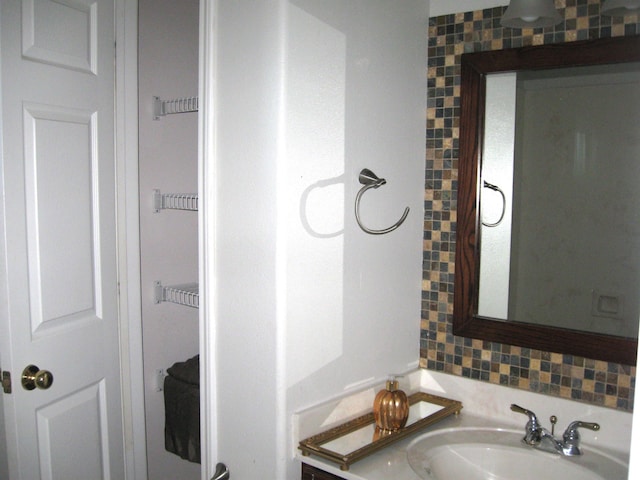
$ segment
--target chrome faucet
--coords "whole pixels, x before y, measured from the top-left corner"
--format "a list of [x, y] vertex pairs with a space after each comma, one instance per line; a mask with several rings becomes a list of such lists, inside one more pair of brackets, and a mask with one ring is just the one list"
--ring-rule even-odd
[[561, 440], [555, 438], [553, 433], [542, 427], [536, 415], [531, 411], [512, 403], [511, 410], [515, 412], [527, 415], [529, 419], [525, 427], [525, 435], [522, 440], [523, 444], [549, 452], [569, 456], [581, 455], [582, 453], [579, 447], [580, 439], [578, 428], [587, 428], [597, 432], [600, 428], [600, 424], [580, 421], [571, 422], [565, 431]]

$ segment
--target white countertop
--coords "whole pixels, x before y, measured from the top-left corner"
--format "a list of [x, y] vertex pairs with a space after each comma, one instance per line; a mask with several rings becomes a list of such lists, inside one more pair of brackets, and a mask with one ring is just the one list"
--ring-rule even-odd
[[[558, 417], [557, 427], [561, 432], [572, 420], [595, 421], [601, 425], [600, 432], [586, 432], [582, 438], [583, 444], [593, 446], [627, 461], [631, 435], [631, 414], [619, 411], [485, 383], [430, 371], [420, 370], [408, 376], [405, 387], [407, 392], [419, 390], [457, 400], [464, 404], [461, 414], [449, 417], [352, 464], [348, 471], [342, 471], [338, 464], [314, 455], [304, 456], [298, 449], [295, 454], [300, 461], [349, 480], [420, 480], [407, 461], [407, 449], [411, 443], [425, 433], [439, 429], [459, 427], [488, 427], [524, 430], [527, 418], [510, 410], [510, 404], [515, 403], [535, 412], [546, 427], [550, 427], [547, 420], [551, 414]], [[378, 388], [374, 387], [368, 390], [332, 400], [297, 414], [294, 419], [294, 428], [298, 440], [323, 431], [339, 423], [341, 417], [346, 419], [363, 413], [357, 410], [371, 403]]]

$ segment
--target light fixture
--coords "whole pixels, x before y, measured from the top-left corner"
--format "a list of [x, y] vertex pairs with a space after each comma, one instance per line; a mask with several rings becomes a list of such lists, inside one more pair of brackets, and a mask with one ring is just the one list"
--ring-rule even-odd
[[632, 13], [636, 13], [640, 12], [640, 0], [605, 0], [602, 5], [601, 10], [601, 14], [605, 15], [614, 16], [621, 16]]
[[553, 0], [511, 0], [509, 5], [501, 20], [501, 25], [505, 27], [516, 28], [536, 28], [552, 26], [561, 22], [562, 18], [556, 9]]

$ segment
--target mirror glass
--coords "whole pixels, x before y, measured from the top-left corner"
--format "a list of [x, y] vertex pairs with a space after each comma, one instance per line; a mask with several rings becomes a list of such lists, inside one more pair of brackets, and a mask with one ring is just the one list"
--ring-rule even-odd
[[636, 362], [640, 282], [640, 190], [636, 185], [640, 175], [640, 36], [632, 36], [463, 54], [461, 64], [461, 104], [453, 326], [454, 335], [632, 365]]
[[510, 321], [539, 324], [626, 337], [638, 337], [640, 277], [640, 191], [637, 187], [640, 171], [640, 63], [632, 63], [487, 74], [480, 198], [481, 240], [478, 315]]

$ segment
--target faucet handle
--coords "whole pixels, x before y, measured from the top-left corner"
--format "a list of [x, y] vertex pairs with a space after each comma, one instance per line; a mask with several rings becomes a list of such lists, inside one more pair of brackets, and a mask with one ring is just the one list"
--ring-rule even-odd
[[526, 444], [531, 446], [538, 445], [541, 440], [541, 433], [542, 429], [539, 424], [537, 417], [534, 412], [526, 409], [515, 404], [511, 404], [511, 410], [515, 412], [524, 414], [528, 416], [529, 420], [525, 427], [525, 435], [522, 441]]
[[566, 440], [574, 437], [579, 438], [578, 428], [587, 428], [594, 431], [598, 431], [600, 429], [600, 425], [597, 423], [579, 421], [571, 422], [565, 431], [563, 438]]
[[578, 421], [574, 421], [569, 424], [563, 435], [564, 451], [565, 455], [573, 456], [574, 455], [581, 455], [581, 452], [579, 448], [580, 438], [578, 428], [587, 428], [593, 431], [598, 431], [601, 426], [597, 423]]
[[535, 413], [531, 411], [519, 406], [515, 404], [511, 404], [511, 410], [515, 412], [524, 414], [528, 416], [532, 427], [537, 428], [539, 422]]

